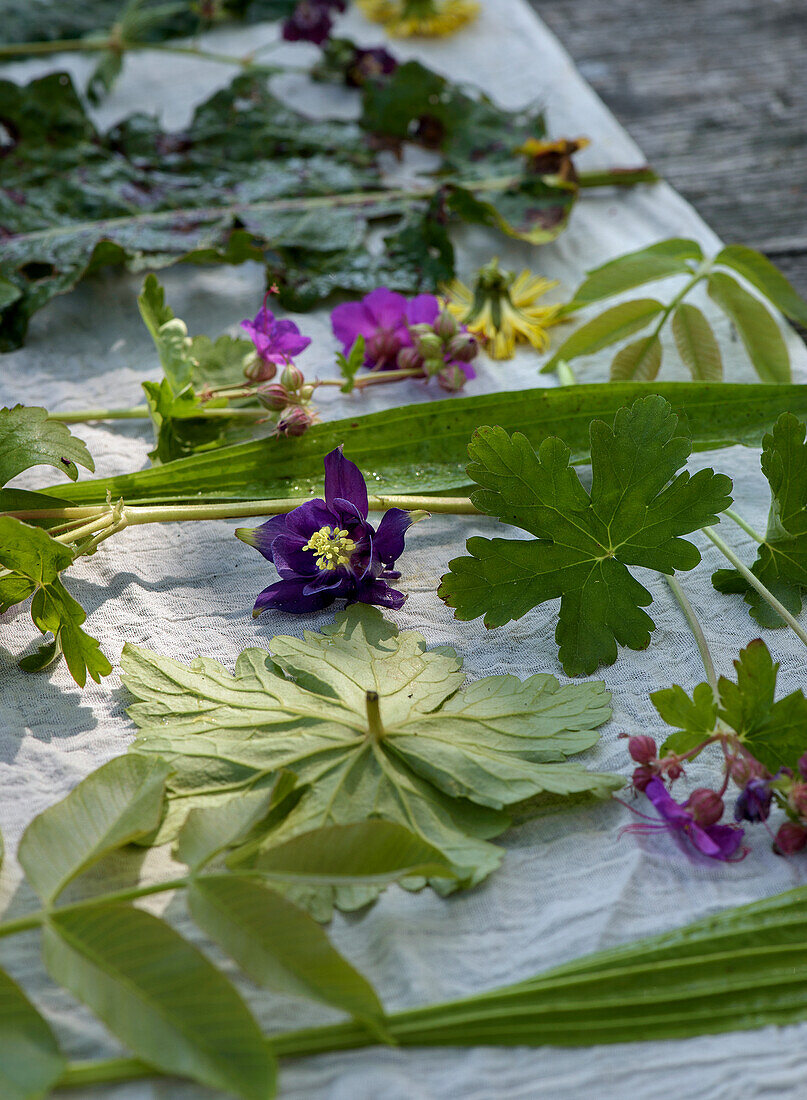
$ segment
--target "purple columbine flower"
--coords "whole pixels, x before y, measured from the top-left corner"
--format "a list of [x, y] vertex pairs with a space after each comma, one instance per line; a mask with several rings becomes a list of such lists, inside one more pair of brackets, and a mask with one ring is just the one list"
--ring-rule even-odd
[[[290, 364], [293, 358], [307, 348], [312, 343], [311, 338], [302, 335], [295, 323], [287, 319], [276, 319], [272, 311], [264, 304], [253, 320], [245, 319], [241, 322], [241, 327], [248, 333], [254, 344], [259, 359], [268, 367]], [[254, 380], [270, 380], [275, 374], [274, 368], [271, 373], [265, 372]]]
[[307, 41], [321, 46], [329, 37], [333, 24], [331, 11], [345, 12], [346, 8], [346, 0], [300, 0], [291, 16], [283, 23], [282, 36], [286, 41]]
[[348, 355], [358, 336], [365, 337], [365, 367], [375, 370], [395, 369], [399, 353], [405, 348], [414, 347], [414, 339], [408, 326], [416, 324], [433, 324], [441, 310], [436, 296], [424, 294], [409, 300], [402, 295], [381, 286], [359, 301], [340, 304], [332, 311], [331, 320], [334, 333], [343, 346], [344, 354]]
[[403, 550], [405, 533], [413, 521], [409, 512], [395, 508], [386, 511], [376, 531], [368, 521], [368, 495], [364, 478], [355, 464], [345, 459], [340, 446], [325, 457], [325, 499], [312, 499], [285, 515], [274, 517], [256, 529], [238, 528], [236, 535], [275, 565], [281, 578], [258, 595], [252, 615], [271, 609], [300, 614], [316, 611], [329, 605], [338, 598], [399, 609], [407, 597], [385, 583], [401, 576], [392, 568]]
[[735, 804], [734, 816], [736, 821], [746, 820], [753, 823], [764, 821], [769, 817], [772, 799], [772, 794], [767, 780], [760, 778], [751, 778], [740, 793]]
[[646, 819], [647, 823], [637, 823], [624, 827], [620, 833], [650, 833], [658, 831], [666, 831], [686, 838], [702, 854], [710, 858], [722, 861], [734, 861], [744, 858], [745, 850], [740, 851], [745, 831], [737, 826], [716, 824], [702, 825], [698, 823], [695, 810], [677, 803], [669, 793], [660, 779], [654, 776], [646, 785], [645, 793], [658, 813], [660, 820], [652, 819], [630, 807], [633, 812]]

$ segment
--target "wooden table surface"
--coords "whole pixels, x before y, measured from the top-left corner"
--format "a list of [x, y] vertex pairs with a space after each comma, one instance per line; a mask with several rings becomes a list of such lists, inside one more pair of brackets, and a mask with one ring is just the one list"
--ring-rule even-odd
[[767, 254], [807, 298], [807, 0], [577, 0], [530, 0], [537, 12], [559, 38], [585, 77], [645, 152], [648, 162], [685, 196], [726, 243], [744, 243]]

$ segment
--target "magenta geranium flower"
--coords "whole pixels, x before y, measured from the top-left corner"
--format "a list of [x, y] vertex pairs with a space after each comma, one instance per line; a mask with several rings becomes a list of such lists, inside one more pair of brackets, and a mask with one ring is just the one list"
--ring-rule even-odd
[[397, 365], [397, 357], [401, 350], [414, 346], [414, 339], [408, 326], [421, 323], [433, 324], [441, 310], [436, 296], [424, 294], [409, 300], [402, 295], [381, 286], [359, 301], [340, 304], [332, 311], [331, 320], [334, 333], [343, 346], [343, 352], [348, 355], [359, 335], [365, 338], [365, 367], [375, 370], [394, 369]]
[[701, 824], [698, 820], [697, 808], [680, 804], [673, 799], [659, 778], [654, 777], [647, 784], [644, 791], [659, 815], [659, 819], [650, 818], [629, 806], [632, 811], [645, 819], [646, 823], [637, 823], [624, 827], [620, 833], [638, 833], [642, 834], [664, 831], [686, 838], [703, 856], [722, 861], [730, 861], [742, 859], [746, 853], [742, 848], [744, 831], [735, 825]]
[[266, 365], [286, 365], [311, 344], [311, 338], [302, 335], [295, 323], [287, 319], [277, 319], [265, 303], [252, 321], [246, 319], [241, 322], [241, 327], [248, 333], [254, 344], [258, 356]]
[[300, 614], [320, 610], [340, 598], [350, 603], [361, 602], [399, 609], [407, 597], [386, 583], [401, 576], [393, 567], [404, 548], [405, 533], [413, 521], [409, 512], [395, 508], [387, 510], [376, 530], [368, 521], [368, 496], [365, 481], [357, 466], [343, 457], [341, 446], [325, 457], [325, 499], [312, 499], [285, 515], [274, 517], [256, 529], [239, 528], [235, 533], [241, 540], [254, 547], [277, 568], [280, 579], [260, 593], [254, 605], [253, 616], [270, 609]]

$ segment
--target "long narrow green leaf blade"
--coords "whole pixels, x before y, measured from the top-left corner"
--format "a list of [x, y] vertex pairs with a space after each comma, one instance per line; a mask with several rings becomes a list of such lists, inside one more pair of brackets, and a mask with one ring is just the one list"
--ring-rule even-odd
[[179, 1075], [245, 1100], [265, 1100], [274, 1095], [274, 1060], [254, 1019], [232, 984], [196, 949], [163, 922], [141, 910], [123, 905], [111, 904], [53, 913], [43, 935], [44, 964], [53, 978], [89, 1007], [134, 1054], [163, 1072]]
[[5, 1100], [38, 1100], [48, 1094], [64, 1070], [65, 1064], [52, 1031], [16, 983], [0, 969], [0, 1096]]
[[51, 903], [70, 881], [108, 853], [146, 836], [157, 828], [161, 818], [166, 779], [173, 769], [158, 757], [149, 758], [130, 754], [113, 759], [86, 778], [64, 799], [50, 807], [32, 821], [20, 842], [18, 858], [31, 884], [45, 903]]
[[489, 422], [526, 435], [535, 450], [548, 435], [557, 435], [569, 446], [576, 461], [588, 457], [589, 424], [593, 417], [611, 421], [619, 408], [632, 403], [636, 397], [656, 393], [670, 401], [674, 412], [686, 422], [696, 451], [738, 444], [758, 446], [782, 411], [807, 417], [807, 386], [673, 382], [597, 384], [507, 392], [407, 406], [317, 425], [300, 439], [268, 439], [225, 448], [117, 477], [92, 480], [52, 490], [52, 494], [75, 504], [103, 504], [109, 491], [115, 500], [123, 496], [128, 504], [191, 501], [203, 499], [240, 500], [281, 498], [322, 493], [323, 457], [340, 444], [367, 475], [371, 493], [439, 493], [466, 487], [467, 445], [474, 428]]
[[778, 325], [766, 307], [731, 277], [721, 272], [712, 272], [707, 285], [709, 295], [728, 316], [737, 328], [749, 357], [762, 382], [785, 383], [791, 382], [791, 375], [789, 354]]
[[383, 1009], [371, 985], [332, 945], [320, 925], [302, 909], [259, 882], [233, 874], [201, 876], [192, 883], [187, 898], [194, 922], [234, 960], [253, 981], [274, 990], [319, 1001], [359, 1018], [381, 1020]]

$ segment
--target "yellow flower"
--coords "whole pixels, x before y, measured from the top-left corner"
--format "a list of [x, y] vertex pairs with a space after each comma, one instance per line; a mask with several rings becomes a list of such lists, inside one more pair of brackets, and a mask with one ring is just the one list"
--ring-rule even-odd
[[512, 358], [517, 342], [527, 342], [538, 351], [546, 351], [550, 341], [547, 329], [561, 320], [561, 305], [539, 305], [537, 300], [558, 283], [535, 275], [526, 269], [518, 275], [500, 269], [497, 259], [479, 270], [473, 290], [456, 279], [445, 288], [447, 308], [469, 331], [483, 340], [487, 352], [495, 360]]
[[371, 20], [384, 24], [389, 34], [394, 37], [407, 37], [416, 35], [431, 36], [449, 35], [478, 16], [480, 5], [474, 0], [357, 0], [359, 9]]

